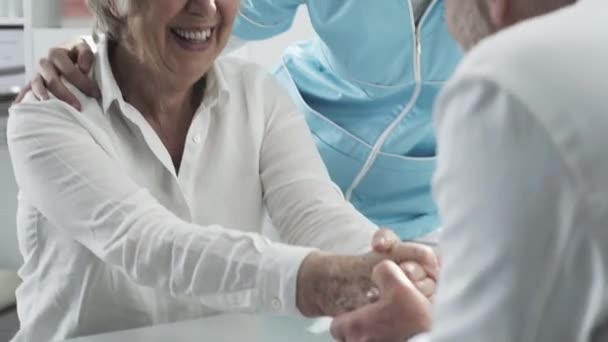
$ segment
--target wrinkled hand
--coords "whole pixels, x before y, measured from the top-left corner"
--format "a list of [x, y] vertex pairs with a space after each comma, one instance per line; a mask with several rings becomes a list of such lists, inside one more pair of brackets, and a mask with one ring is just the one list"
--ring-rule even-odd
[[379, 292], [372, 280], [372, 273], [375, 267], [383, 261], [389, 260], [402, 265], [404, 273], [415, 283], [415, 287], [425, 296], [431, 297], [434, 293], [436, 278], [438, 271], [438, 263], [436, 255], [430, 247], [415, 243], [396, 243], [382, 253], [372, 252], [358, 256], [346, 256], [315, 253], [308, 256], [303, 262], [298, 275], [297, 296], [297, 306], [305, 316], [334, 316], [357, 309], [378, 299]]
[[375, 302], [362, 307], [354, 311], [341, 315], [334, 319], [331, 326], [331, 334], [337, 341], [344, 342], [401, 342], [415, 335], [430, 329], [432, 323], [430, 302], [405, 275], [397, 264], [386, 260], [374, 268], [373, 275], [373, 280], [380, 290], [380, 298]]
[[62, 78], [63, 78], [72, 84], [86, 95], [98, 98], [101, 96], [100, 90], [95, 83], [87, 75], [91, 70], [94, 60], [94, 56], [90, 48], [86, 43], [79, 40], [79, 43], [71, 43], [68, 48], [60, 47], [54, 48], [49, 51], [49, 57], [40, 59], [40, 71], [33, 79], [20, 93], [15, 100], [15, 103], [20, 103], [26, 94], [31, 90], [35, 97], [40, 100], [49, 100], [49, 91], [59, 99], [69, 104], [78, 110], [81, 110], [81, 105], [76, 96], [69, 91], [63, 83]]
[[370, 291], [375, 287], [371, 279], [372, 270], [376, 262], [370, 259], [368, 255], [355, 256], [332, 255], [315, 252], [308, 256], [303, 262], [298, 275], [297, 296], [297, 305], [303, 315], [310, 317], [319, 316], [336, 316], [345, 312], [350, 311], [369, 303], [372, 298]]

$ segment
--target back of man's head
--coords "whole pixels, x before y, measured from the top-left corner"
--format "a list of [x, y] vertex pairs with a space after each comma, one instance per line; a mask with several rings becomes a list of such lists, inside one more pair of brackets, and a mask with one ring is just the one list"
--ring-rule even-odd
[[482, 39], [502, 29], [527, 19], [554, 11], [558, 9], [576, 2], [576, 0], [445, 0], [446, 4], [447, 18], [448, 24], [453, 35], [465, 49], [469, 49]]

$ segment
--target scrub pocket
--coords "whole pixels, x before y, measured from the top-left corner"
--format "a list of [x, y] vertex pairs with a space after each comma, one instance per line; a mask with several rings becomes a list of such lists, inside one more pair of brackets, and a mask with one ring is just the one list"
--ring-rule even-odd
[[[439, 221], [436, 207], [431, 197], [430, 184], [436, 161], [435, 157], [405, 157], [397, 154], [380, 153], [360, 184], [354, 190], [350, 199], [355, 208], [379, 226], [394, 230], [403, 239], [413, 239], [427, 234], [439, 226]], [[345, 192], [351, 187], [356, 177], [360, 173], [372, 151], [373, 147], [339, 126], [306, 104], [287, 69], [284, 65], [275, 72], [277, 79], [286, 87], [299, 109], [304, 114], [318, 149], [333, 181]]]
[[275, 76], [278, 80], [287, 90], [291, 96], [300, 112], [304, 115], [318, 150], [329, 172], [331, 178], [340, 188], [343, 192], [351, 185], [365, 161], [371, 150], [371, 146], [353, 136], [352, 134], [313, 109], [305, 101], [302, 97], [295, 83], [284, 64], [275, 71]]
[[436, 157], [429, 157], [417, 158], [385, 153], [380, 153], [358, 187], [354, 189], [351, 201], [358, 208], [369, 218], [381, 227], [390, 228], [402, 239], [415, 239], [428, 234], [439, 227], [440, 222], [438, 212], [431, 193], [431, 181], [436, 163]]

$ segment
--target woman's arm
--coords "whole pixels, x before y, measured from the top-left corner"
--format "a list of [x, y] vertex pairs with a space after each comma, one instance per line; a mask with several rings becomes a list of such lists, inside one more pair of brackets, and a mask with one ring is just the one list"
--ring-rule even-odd
[[[98, 142], [82, 123], [82, 118], [96, 114], [98, 102], [79, 96], [84, 105], [82, 114], [57, 99], [36, 104], [30, 94], [25, 103], [12, 107], [8, 127], [8, 142], [17, 182], [23, 195], [50, 222], [87, 248], [106, 263], [121, 270], [138, 284], [159, 289], [177, 296], [190, 296], [211, 307], [224, 311], [301, 313], [309, 315], [333, 315], [365, 304], [369, 299], [366, 295], [372, 287], [371, 272], [374, 265], [384, 259], [409, 260], [435, 268], [432, 253], [419, 246], [396, 249], [388, 255], [369, 254], [356, 256], [339, 256], [317, 252], [310, 248], [274, 243], [259, 235], [231, 230], [215, 225], [201, 226], [185, 222], [157, 202], [153, 196], [123, 173], [119, 164], [105, 152], [103, 143]], [[314, 240], [312, 234], [325, 232], [310, 230], [304, 235]], [[320, 246], [325, 239], [319, 238]]]
[[[79, 122], [77, 116], [85, 116], [97, 102], [89, 101], [82, 114], [56, 99], [42, 103], [32, 103], [32, 98], [26, 98], [28, 102], [12, 107], [8, 127], [8, 143], [17, 181], [22, 193], [50, 222], [89, 249], [103, 261], [122, 270], [136, 283], [164, 290], [171, 294], [195, 297], [206, 305], [222, 310], [257, 311], [270, 311], [299, 312], [295, 306], [297, 274], [303, 259], [311, 253], [312, 249], [273, 243], [258, 235], [239, 232], [216, 226], [198, 226], [181, 220], [157, 202], [147, 190], [138, 186], [102, 148]], [[251, 301], [234, 301], [235, 296], [247, 296]], [[278, 299], [282, 304], [282, 309], [273, 305]]]
[[283, 240], [288, 243], [311, 246], [334, 252], [352, 254], [370, 249], [370, 243], [377, 227], [356, 210], [344, 197], [340, 190], [331, 180], [316, 147], [303, 115], [298, 112], [286, 91], [273, 79], [269, 77], [259, 95], [267, 97], [267, 125], [261, 155], [261, 174], [267, 203], [271, 217]]

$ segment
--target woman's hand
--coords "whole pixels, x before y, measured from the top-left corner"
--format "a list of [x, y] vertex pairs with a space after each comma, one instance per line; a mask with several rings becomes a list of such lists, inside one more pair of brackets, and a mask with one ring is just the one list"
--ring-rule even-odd
[[335, 316], [341, 313], [349, 311], [368, 303], [367, 294], [373, 286], [367, 270], [363, 266], [362, 257], [330, 255], [317, 252], [313, 252], [303, 262], [298, 274], [297, 289], [297, 306], [303, 315], [310, 317], [321, 316]]
[[49, 100], [49, 91], [59, 99], [69, 104], [78, 110], [81, 110], [81, 105], [76, 96], [69, 91], [62, 82], [63, 77], [86, 95], [98, 98], [101, 96], [100, 90], [95, 83], [87, 75], [91, 70], [94, 60], [94, 56], [91, 49], [85, 42], [80, 40], [78, 43], [72, 43], [68, 48], [60, 47], [50, 49], [48, 58], [43, 58], [39, 61], [40, 67], [40, 72], [33, 79], [20, 93], [16, 98], [15, 103], [21, 102], [26, 93], [31, 90], [36, 98], [40, 100]]
[[423, 295], [429, 298], [434, 294], [436, 276], [438, 272], [438, 263], [435, 253], [429, 246], [413, 243], [400, 243], [394, 245], [390, 250], [383, 253], [372, 252], [359, 256], [345, 256], [324, 254], [320, 252], [311, 253], [303, 262], [298, 275], [297, 294], [297, 305], [304, 316], [334, 316], [354, 310], [378, 299], [379, 292], [372, 279], [373, 268], [383, 261], [388, 260], [401, 265], [405, 273]]

